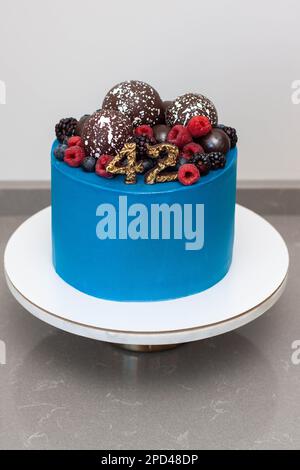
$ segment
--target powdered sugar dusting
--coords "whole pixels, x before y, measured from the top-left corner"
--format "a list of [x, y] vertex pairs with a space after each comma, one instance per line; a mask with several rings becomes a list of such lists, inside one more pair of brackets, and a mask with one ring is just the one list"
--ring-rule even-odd
[[86, 151], [88, 155], [95, 156], [97, 159], [100, 155], [105, 154], [114, 155], [119, 152], [132, 133], [132, 127], [128, 118], [124, 115], [117, 111], [111, 110], [100, 110], [91, 116], [84, 127], [83, 134], [83, 139]]
[[158, 123], [162, 110], [162, 102], [156, 90], [146, 83], [132, 80], [123, 82], [117, 85], [108, 92], [103, 102], [103, 109], [115, 109], [128, 116], [134, 126], [138, 126], [142, 124], [147, 124], [152, 126]]
[[166, 121], [169, 126], [174, 126], [172, 125], [179, 124], [186, 125], [193, 116], [202, 115], [206, 116], [210, 120], [212, 125], [217, 124], [218, 120], [217, 110], [212, 102], [207, 98], [204, 95], [192, 93], [187, 93], [187, 94], [180, 96], [174, 101], [172, 105], [167, 108], [166, 113]]

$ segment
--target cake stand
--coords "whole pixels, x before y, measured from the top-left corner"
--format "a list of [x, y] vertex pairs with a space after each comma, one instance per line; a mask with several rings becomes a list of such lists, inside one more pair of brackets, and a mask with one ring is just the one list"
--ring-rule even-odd
[[9, 288], [16, 299], [25, 309], [41, 320], [57, 328], [79, 335], [102, 341], [110, 342], [134, 351], [153, 351], [169, 349], [183, 343], [199, 340], [221, 334], [238, 328], [256, 319], [271, 307], [279, 298], [285, 288], [289, 261], [288, 251], [285, 242], [276, 230], [264, 219], [248, 209], [236, 205], [236, 230], [233, 261], [229, 272], [219, 283], [203, 292], [175, 300], [156, 302], [120, 302], [103, 300], [84, 294], [67, 284], [56, 273], [51, 262], [51, 207], [47, 208], [36, 214], [23, 223], [11, 237], [6, 247], [4, 261], [6, 278]]

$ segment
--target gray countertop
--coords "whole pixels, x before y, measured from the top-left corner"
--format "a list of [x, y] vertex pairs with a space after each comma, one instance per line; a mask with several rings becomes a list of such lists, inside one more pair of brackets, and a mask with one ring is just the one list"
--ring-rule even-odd
[[[280, 232], [288, 243], [291, 259], [289, 278], [286, 290], [277, 304], [258, 320], [234, 332], [206, 340], [181, 346], [177, 349], [161, 353], [143, 354], [129, 353], [107, 344], [79, 337], [54, 329], [28, 314], [13, 298], [6, 287], [3, 270], [0, 275], [0, 339], [6, 345], [6, 365], [0, 365], [0, 449], [148, 449], [218, 449], [291, 449], [300, 448], [300, 365], [292, 364], [292, 343], [300, 338], [300, 216], [292, 215], [286, 216], [274, 215], [266, 217]], [[5, 245], [11, 233], [25, 218], [20, 216], [13, 217], [3, 216], [0, 220], [0, 254], [2, 258]]]

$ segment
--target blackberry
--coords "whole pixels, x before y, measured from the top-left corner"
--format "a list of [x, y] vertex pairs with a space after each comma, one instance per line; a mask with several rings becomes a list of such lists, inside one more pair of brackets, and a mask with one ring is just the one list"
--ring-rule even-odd
[[55, 129], [56, 136], [59, 142], [63, 143], [64, 140], [75, 135], [75, 131], [78, 123], [77, 119], [70, 117], [72, 118], [66, 118], [62, 119], [56, 124]]
[[226, 163], [226, 156], [220, 152], [212, 152], [208, 154], [208, 155], [211, 165], [211, 169], [213, 170], [217, 170], [225, 167]]
[[191, 158], [190, 162], [195, 164], [199, 170], [201, 175], [202, 176], [207, 175], [211, 169], [212, 165], [210, 159], [209, 154], [201, 153], [197, 153]]
[[142, 135], [138, 135], [133, 137], [133, 142], [137, 144], [136, 145], [137, 158], [140, 159], [146, 158], [148, 155], [148, 151], [147, 146], [155, 144], [155, 139], [147, 137], [148, 136]]
[[234, 148], [236, 145], [238, 141], [238, 139], [236, 129], [235, 129], [231, 127], [220, 124], [217, 125], [213, 127], [215, 127], [223, 130], [228, 136], [230, 140], [231, 144], [231, 148]]

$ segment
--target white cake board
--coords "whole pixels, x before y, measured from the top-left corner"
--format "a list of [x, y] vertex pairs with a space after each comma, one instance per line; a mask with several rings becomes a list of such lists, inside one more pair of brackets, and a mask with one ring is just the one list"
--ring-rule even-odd
[[30, 218], [17, 229], [8, 242], [5, 253], [4, 261], [7, 283], [12, 293], [19, 303], [33, 315], [51, 325], [74, 334], [121, 345], [133, 350], [161, 350], [178, 344], [207, 338], [236, 329], [259, 317], [277, 301], [285, 287], [289, 261], [288, 251], [285, 242], [276, 230], [265, 220], [250, 210], [236, 205], [236, 230], [233, 261], [229, 273], [217, 284], [204, 292], [175, 300], [158, 302], [120, 302], [98, 299], [84, 294], [65, 283], [55, 272], [51, 259], [51, 208], [47, 208]]

